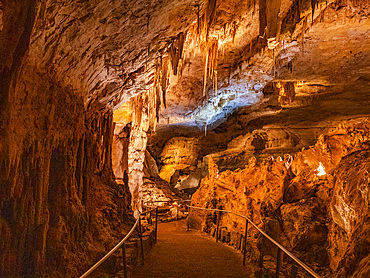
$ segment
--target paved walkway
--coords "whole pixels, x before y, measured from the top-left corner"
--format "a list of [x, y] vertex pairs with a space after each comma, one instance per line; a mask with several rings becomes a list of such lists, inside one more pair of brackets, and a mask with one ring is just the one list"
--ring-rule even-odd
[[242, 265], [242, 255], [230, 247], [220, 243], [217, 243], [206, 235], [198, 231], [193, 230], [186, 231], [185, 220], [171, 222], [158, 224], [158, 240], [156, 246], [145, 256], [145, 263], [143, 266], [137, 265], [133, 271], [133, 278], [139, 278], [143, 277], [147, 278], [156, 277], [182, 278], [233, 277], [252, 277], [251, 272], [249, 268]]

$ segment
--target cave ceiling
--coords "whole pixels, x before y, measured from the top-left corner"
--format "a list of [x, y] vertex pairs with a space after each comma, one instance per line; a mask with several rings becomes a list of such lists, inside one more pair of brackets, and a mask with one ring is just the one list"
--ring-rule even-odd
[[112, 108], [119, 103], [123, 103], [135, 95], [148, 90], [150, 86], [148, 76], [153, 72], [155, 59], [163, 54], [169, 46], [170, 41], [181, 32], [195, 20], [196, 16], [194, 1], [114, 1], [45, 1], [40, 5], [37, 18], [31, 39], [29, 54], [30, 59], [34, 66], [41, 72], [46, 71], [58, 82], [84, 95], [85, 106], [95, 105]]
[[[284, 0], [262, 1], [201, 1], [197, 0], [167, 1], [66, 1], [42, 1], [38, 7], [37, 15], [32, 33], [28, 56], [29, 62], [41, 74], [46, 73], [54, 80], [83, 97], [86, 110], [91, 112], [109, 109], [119, 110], [121, 106], [129, 101], [136, 102], [135, 96], [152, 92], [150, 98], [158, 98], [153, 112], [159, 121], [158, 126], [181, 123], [203, 126], [225, 118], [239, 107], [261, 103], [263, 87], [274, 78], [273, 65], [278, 63], [281, 68], [300, 56], [302, 29], [311, 29], [314, 24], [323, 21], [328, 6], [332, 5], [332, 16], [339, 16], [341, 6], [331, 1], [302, 1]], [[327, 75], [336, 75], [337, 68], [328, 66], [329, 74], [323, 70], [325, 63], [336, 65], [341, 59], [322, 59], [321, 64], [308, 65], [318, 60], [313, 56], [307, 59], [301, 59], [300, 65], [295, 67], [295, 76], [280, 72], [275, 78], [290, 79], [326, 86], [344, 82], [339, 77], [328, 80]], [[319, 56], [320, 48], [343, 48], [344, 43], [322, 45], [327, 34], [324, 29], [312, 30], [306, 34], [306, 53]], [[268, 38], [275, 38], [278, 43], [274, 53], [268, 47]], [[352, 36], [362, 35], [368, 40], [368, 28], [366, 24], [364, 30]], [[368, 50], [364, 48], [360, 56], [367, 58]], [[360, 59], [362, 69], [367, 67], [365, 59]], [[334, 19], [326, 15], [326, 22]], [[126, 105], [123, 109], [133, 109]], [[317, 73], [312, 69], [317, 66]]]
[[[29, 61], [41, 73], [47, 72], [54, 80], [74, 90], [83, 95], [86, 107], [96, 106], [97, 110], [103, 107], [116, 108], [133, 96], [148, 91], [153, 85], [152, 77], [156, 70], [156, 59], [169, 56], [169, 49], [181, 32], [185, 32], [192, 28], [196, 30], [199, 16], [212, 27], [207, 33], [207, 37], [219, 39], [223, 58], [220, 62], [218, 77], [222, 80], [230, 76], [230, 69], [243, 58], [243, 52], [250, 41], [259, 34], [258, 5], [252, 1], [199, 1], [190, 0], [178, 1], [42, 1], [38, 8], [37, 15], [29, 49]], [[203, 76], [203, 53], [195, 53], [189, 77], [196, 76], [201, 81]], [[290, 1], [282, 1], [282, 14], [286, 14], [291, 5]], [[189, 41], [184, 51], [191, 52], [197, 47]]]

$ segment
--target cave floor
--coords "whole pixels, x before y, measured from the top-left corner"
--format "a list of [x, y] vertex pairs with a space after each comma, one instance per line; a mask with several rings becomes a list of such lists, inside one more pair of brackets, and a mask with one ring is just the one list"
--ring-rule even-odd
[[144, 265], [134, 267], [132, 277], [136, 278], [143, 277], [240, 277], [250, 277], [252, 272], [248, 266], [243, 267], [242, 262], [242, 255], [230, 247], [217, 242], [201, 232], [193, 230], [187, 231], [186, 228], [185, 220], [166, 223], [161, 223], [158, 227], [158, 240], [156, 246], [146, 256]]

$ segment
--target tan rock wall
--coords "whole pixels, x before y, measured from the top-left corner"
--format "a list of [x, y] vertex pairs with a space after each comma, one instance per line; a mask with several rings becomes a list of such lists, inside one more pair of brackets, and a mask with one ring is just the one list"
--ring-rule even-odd
[[[209, 162], [209, 175], [201, 181], [200, 189], [193, 195], [192, 204], [196, 206], [229, 210], [247, 216], [261, 227], [268, 227], [272, 218], [279, 222], [279, 227], [269, 233], [279, 234], [279, 241], [290, 250], [298, 253], [300, 258], [318, 271], [326, 274], [329, 263], [334, 277], [353, 277], [354, 272], [366, 273], [366, 257], [369, 253], [368, 228], [369, 211], [368, 200], [369, 183], [368, 178], [370, 163], [369, 159], [370, 123], [369, 118], [362, 118], [342, 124], [328, 135], [320, 137], [316, 145], [300, 152], [292, 160], [287, 156], [288, 160], [284, 162], [281, 158], [265, 160], [258, 164], [253, 158], [244, 169], [220, 172], [214, 170], [215, 165], [212, 158]], [[213, 213], [198, 212], [194, 210], [192, 224], [209, 232], [215, 224], [216, 219]], [[222, 214], [220, 225], [230, 232], [242, 233], [245, 220], [228, 214]], [[250, 228], [252, 234], [257, 233]]]
[[71, 88], [59, 83], [49, 75], [49, 69], [36, 68], [30, 61], [28, 47], [34, 18], [37, 10], [32, 1], [7, 1], [1, 6], [3, 14], [0, 44], [1, 63], [0, 72], [0, 121], [1, 125], [0, 150], [0, 277], [21, 276], [25, 277], [40, 276], [44, 273], [53, 277], [76, 277], [86, 270], [116, 241], [119, 236], [118, 229], [122, 232], [122, 217], [129, 213], [129, 196], [117, 194], [122, 188], [113, 182], [111, 159], [113, 131], [112, 112], [85, 111], [83, 96]]
[[47, 270], [55, 276], [68, 277], [77, 275], [90, 266], [98, 253], [106, 250], [106, 244], [116, 240], [118, 226], [123, 215], [130, 211], [126, 200], [118, 197], [119, 186], [113, 182], [111, 159], [111, 149], [113, 134], [112, 113], [97, 114], [91, 119], [86, 119], [82, 99], [74, 95], [74, 93], [50, 80], [45, 75], [41, 76], [31, 67], [24, 63], [18, 78], [13, 78], [14, 86], [10, 92], [10, 120], [7, 129], [7, 139], [9, 143], [2, 151], [1, 159], [2, 167], [2, 179], [0, 204], [1, 210], [1, 234], [2, 250], [0, 260], [2, 275], [40, 275]]

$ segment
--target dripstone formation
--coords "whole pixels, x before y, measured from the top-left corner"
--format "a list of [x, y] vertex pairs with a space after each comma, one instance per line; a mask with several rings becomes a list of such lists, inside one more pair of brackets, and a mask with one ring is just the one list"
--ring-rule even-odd
[[[233, 209], [249, 215], [260, 226], [278, 237], [281, 242], [321, 274], [330, 277], [367, 277], [369, 273], [368, 211], [369, 205], [369, 149], [370, 3], [366, 0], [250, 0], [181, 0], [126, 1], [28, 0], [0, 1], [0, 277], [78, 277], [105, 254], [128, 230], [145, 202], [186, 197], [196, 191], [192, 203], [202, 206]], [[235, 219], [224, 217], [221, 222], [230, 233], [239, 232], [242, 224]], [[206, 221], [200, 217], [194, 224], [208, 232], [213, 227], [212, 216]], [[113, 275], [118, 266], [113, 263], [98, 270], [101, 275]], [[259, 244], [257, 238], [251, 246], [250, 264], [259, 253], [253, 246]]]

